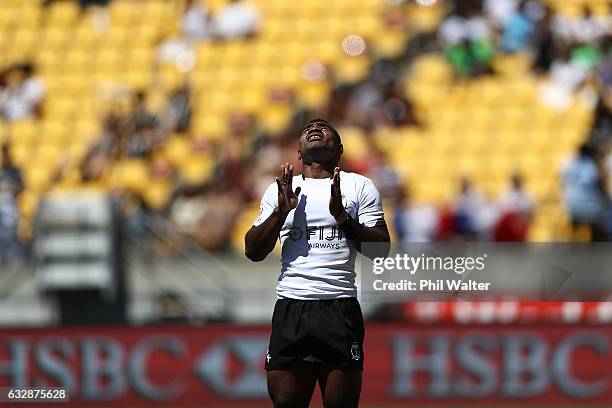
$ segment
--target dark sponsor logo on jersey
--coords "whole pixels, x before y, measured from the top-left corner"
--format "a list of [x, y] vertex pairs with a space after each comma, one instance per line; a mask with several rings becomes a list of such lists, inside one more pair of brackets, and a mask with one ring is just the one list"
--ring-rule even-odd
[[304, 234], [309, 242], [309, 249], [341, 249], [341, 243], [345, 238], [339, 226], [335, 225], [328, 225], [326, 226], [308, 226], [305, 232], [302, 228], [295, 226], [291, 227], [288, 233], [288, 237], [293, 241], [298, 241], [304, 238]]
[[[331, 241], [342, 241], [344, 238], [342, 231], [339, 227], [340, 226], [332, 225], [326, 226], [310, 226], [306, 228], [307, 238], [308, 240]], [[304, 234], [304, 230], [297, 226], [292, 226], [289, 230], [288, 235], [291, 240], [297, 241], [303, 238]]]
[[301, 240], [304, 234], [303, 230], [298, 227], [294, 226], [292, 226], [289, 231], [289, 238], [294, 241], [298, 241]]
[[307, 227], [308, 240], [331, 241], [342, 241], [344, 238], [342, 231], [340, 227], [336, 225], [330, 225], [326, 226], [311, 226]]

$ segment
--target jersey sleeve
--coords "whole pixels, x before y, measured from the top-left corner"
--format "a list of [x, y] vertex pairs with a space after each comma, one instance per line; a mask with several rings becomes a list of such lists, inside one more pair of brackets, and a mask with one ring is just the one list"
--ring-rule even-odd
[[368, 227], [373, 227], [384, 221], [384, 216], [380, 194], [370, 179], [368, 179], [363, 185], [359, 197], [358, 219], [359, 223], [363, 224]]
[[277, 187], [276, 183], [272, 183], [266, 190], [263, 196], [261, 201], [259, 213], [257, 217], [253, 223], [253, 226], [258, 226], [262, 224], [266, 220], [267, 220], [277, 206], [278, 204], [278, 200]]

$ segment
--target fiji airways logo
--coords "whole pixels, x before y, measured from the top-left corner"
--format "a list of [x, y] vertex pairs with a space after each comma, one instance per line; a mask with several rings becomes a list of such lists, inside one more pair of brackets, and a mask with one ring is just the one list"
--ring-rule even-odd
[[340, 227], [336, 225], [318, 226], [310, 226], [305, 229], [293, 225], [288, 232], [288, 238], [294, 241], [301, 241], [305, 236], [309, 243], [309, 249], [341, 249], [341, 243], [346, 239]]

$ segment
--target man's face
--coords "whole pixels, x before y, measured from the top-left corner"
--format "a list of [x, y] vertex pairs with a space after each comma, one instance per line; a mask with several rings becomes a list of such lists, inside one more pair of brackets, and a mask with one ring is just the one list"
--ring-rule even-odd
[[340, 151], [340, 142], [333, 129], [325, 122], [316, 121], [308, 124], [302, 132], [299, 142], [299, 150], [303, 159], [313, 161], [331, 161], [339, 155]]

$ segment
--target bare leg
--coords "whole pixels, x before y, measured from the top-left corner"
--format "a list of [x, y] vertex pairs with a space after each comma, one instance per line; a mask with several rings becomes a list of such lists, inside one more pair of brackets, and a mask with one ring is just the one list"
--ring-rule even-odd
[[318, 373], [318, 380], [322, 395], [325, 408], [356, 408], [358, 407], [362, 381], [362, 371], [358, 369], [335, 369], [331, 370], [327, 369], [319, 368]]
[[267, 381], [268, 391], [273, 403], [273, 408], [307, 408], [313, 393], [317, 377], [316, 370], [314, 364], [307, 362], [301, 361], [284, 370], [271, 370], [267, 372]]

